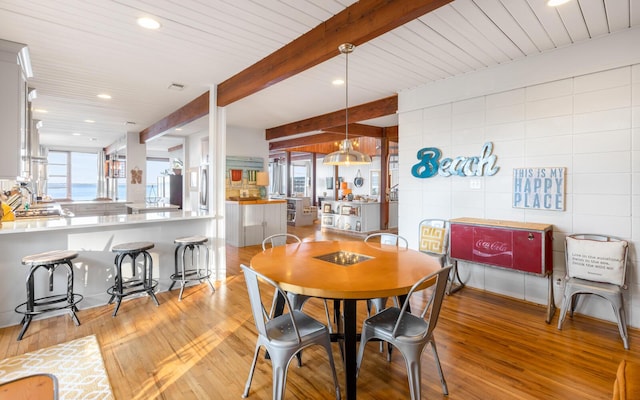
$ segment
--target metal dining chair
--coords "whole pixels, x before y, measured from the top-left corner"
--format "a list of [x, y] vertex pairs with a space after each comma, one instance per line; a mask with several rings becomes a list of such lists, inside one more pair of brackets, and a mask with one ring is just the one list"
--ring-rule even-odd
[[[363, 241], [368, 242], [379, 239], [380, 244], [390, 245], [399, 247], [404, 249], [408, 249], [408, 241], [403, 237], [399, 235], [391, 233], [374, 233], [368, 235]], [[386, 306], [387, 298], [377, 298], [373, 299], [367, 299], [367, 316], [371, 315], [372, 306], [376, 308], [376, 312], [382, 311]], [[394, 303], [397, 307], [398, 304], [397, 299], [394, 298]]]
[[[248, 396], [260, 349], [263, 346], [269, 354], [272, 366], [273, 378], [273, 400], [284, 398], [287, 371], [292, 358], [302, 350], [313, 345], [322, 345], [326, 350], [333, 376], [336, 400], [341, 398], [331, 347], [330, 335], [327, 326], [298, 310], [293, 309], [289, 299], [277, 283], [245, 265], [241, 265], [246, 282], [253, 316], [258, 335], [255, 351], [248, 379], [242, 397], [246, 398]], [[275, 291], [281, 295], [285, 302], [285, 310], [289, 311], [278, 316], [274, 315], [275, 308], [273, 302], [269, 313], [265, 307], [260, 287], [259, 281], [273, 287]]]
[[[263, 251], [271, 247], [283, 246], [289, 244], [299, 244], [303, 242], [299, 237], [293, 234], [285, 233], [279, 233], [267, 237], [263, 240], [262, 245]], [[292, 306], [294, 310], [301, 310], [303, 306], [311, 297], [304, 295], [292, 293], [287, 293]], [[333, 333], [328, 304], [326, 299], [323, 300], [329, 332]]]
[[[395, 347], [402, 353], [406, 363], [411, 399], [416, 400], [421, 399], [421, 355], [425, 346], [430, 343], [439, 375], [444, 395], [448, 395], [448, 390], [437, 352], [434, 333], [443, 301], [451, 266], [447, 266], [438, 271], [420, 279], [412, 286], [402, 307], [389, 307], [377, 314], [366, 319], [363, 324], [357, 359], [357, 370], [359, 374], [362, 363], [365, 347], [368, 341], [375, 339], [382, 340]], [[409, 304], [413, 300], [410, 310], [414, 312], [421, 311], [415, 315], [409, 312]], [[419, 302], [422, 302], [422, 307], [417, 306]]]
[[567, 311], [572, 318], [579, 298], [582, 294], [592, 294], [608, 300], [612, 305], [616, 318], [620, 335], [625, 349], [629, 350], [629, 344], [624, 304], [623, 290], [626, 289], [626, 269], [628, 249], [628, 242], [612, 236], [596, 234], [575, 234], [565, 237], [566, 272], [564, 279], [564, 293], [558, 323], [558, 329], [561, 330]]
[[[371, 233], [363, 240], [366, 242], [377, 240], [382, 244], [390, 245], [408, 249], [408, 241], [403, 237], [399, 235], [391, 233]], [[367, 317], [371, 316], [371, 311], [374, 306], [377, 313], [383, 310], [386, 306], [388, 298], [381, 298], [367, 299], [366, 303], [367, 309]], [[395, 306], [397, 307], [399, 303], [398, 299], [394, 296], [393, 301]], [[380, 352], [383, 352], [383, 343], [381, 340], [380, 345]], [[389, 358], [392, 351], [390, 345], [388, 348]]]
[[429, 255], [437, 259], [442, 267], [449, 265], [453, 266], [446, 291], [447, 296], [454, 293], [465, 286], [460, 278], [457, 266], [457, 261], [453, 260], [449, 257], [450, 235], [450, 224], [448, 220], [440, 219], [424, 219], [419, 224], [419, 251]]

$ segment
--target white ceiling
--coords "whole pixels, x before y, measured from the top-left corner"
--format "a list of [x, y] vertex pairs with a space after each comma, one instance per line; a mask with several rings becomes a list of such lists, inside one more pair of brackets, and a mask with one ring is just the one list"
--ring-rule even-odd
[[[42, 119], [41, 144], [51, 146], [106, 147], [129, 131], [141, 131], [206, 91], [212, 85], [223, 81], [300, 36], [355, 2], [349, 0], [0, 0], [0, 39], [28, 44], [35, 76], [29, 82], [39, 92], [33, 108], [48, 110], [46, 114], [36, 113], [35, 118]], [[640, 25], [640, 0], [574, 0], [557, 8], [548, 7], [545, 0], [456, 0], [439, 9], [360, 46], [349, 58], [349, 104], [354, 105], [379, 99], [430, 82], [490, 67]], [[345, 73], [344, 55], [337, 57], [227, 107], [227, 123], [231, 125], [264, 129], [344, 108], [344, 88], [334, 87], [330, 82]], [[136, 18], [151, 15], [162, 23], [161, 30], [149, 31], [136, 26]], [[186, 85], [183, 91], [168, 90], [171, 82]], [[110, 93], [112, 100], [101, 100], [95, 96], [100, 93]], [[167, 139], [153, 142], [157, 145], [172, 146]], [[184, 135], [192, 132], [187, 128], [181, 132], [172, 134]]]

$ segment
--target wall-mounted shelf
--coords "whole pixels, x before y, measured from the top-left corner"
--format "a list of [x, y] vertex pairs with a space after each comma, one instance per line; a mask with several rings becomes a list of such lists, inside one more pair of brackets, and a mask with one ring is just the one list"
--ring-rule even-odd
[[310, 205], [310, 199], [307, 197], [301, 197], [299, 198], [287, 198], [287, 224], [294, 226], [305, 226], [312, 225], [317, 213], [317, 208]]
[[[380, 230], [380, 203], [348, 202], [350, 201], [324, 201], [322, 208], [323, 212], [321, 222], [322, 228], [356, 232], [368, 232]], [[331, 212], [325, 212], [325, 211], [330, 204]]]

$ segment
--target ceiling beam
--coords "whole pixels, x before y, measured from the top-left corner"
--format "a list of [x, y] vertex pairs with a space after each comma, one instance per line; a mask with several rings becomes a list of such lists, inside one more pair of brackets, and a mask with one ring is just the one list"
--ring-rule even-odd
[[360, 0], [273, 53], [218, 85], [217, 98], [217, 105], [223, 107], [264, 89], [321, 63], [340, 54], [338, 46], [343, 43], [348, 42], [358, 46], [446, 4], [453, 0]]
[[[272, 128], [266, 129], [266, 140], [271, 140], [303, 133], [323, 130], [337, 126], [344, 125], [345, 117], [345, 109], [310, 118], [298, 121]], [[394, 114], [397, 112], [398, 103], [397, 94], [386, 98], [363, 104], [357, 106], [349, 107], [349, 121], [356, 122]]]
[[145, 143], [149, 140], [155, 137], [160, 136], [166, 133], [171, 129], [179, 127], [184, 125], [208, 114], [209, 112], [209, 91], [207, 91], [190, 102], [149, 127], [143, 130], [139, 134], [139, 140], [141, 144]]
[[322, 133], [318, 134], [302, 137], [298, 138], [279, 141], [269, 142], [269, 150], [274, 151], [301, 147], [310, 145], [323, 143], [340, 141], [344, 139], [344, 133]]
[[[340, 140], [337, 141], [325, 142], [320, 143], [303, 145], [299, 147], [291, 147], [281, 150], [289, 153], [298, 153], [296, 152], [306, 153], [327, 154], [338, 150], [339, 148]], [[360, 137], [353, 140], [355, 149], [371, 156], [379, 155], [378, 146], [381, 139], [365, 137]], [[270, 152], [270, 158], [274, 153], [276, 152]], [[340, 139], [343, 139], [342, 135]]]
[[[369, 125], [359, 124], [349, 124], [349, 137], [358, 137], [362, 136], [378, 138], [382, 138], [384, 128]], [[345, 127], [343, 124], [342, 126], [338, 126], [325, 129], [321, 131], [328, 133], [340, 133], [345, 136]]]

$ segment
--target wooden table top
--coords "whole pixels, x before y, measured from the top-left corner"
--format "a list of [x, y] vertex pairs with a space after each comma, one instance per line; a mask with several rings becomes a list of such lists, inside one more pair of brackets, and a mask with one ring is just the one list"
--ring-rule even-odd
[[[376, 243], [366, 243], [362, 241], [318, 241], [277, 247], [263, 251], [252, 258], [251, 263], [252, 268], [279, 283], [285, 291], [316, 297], [336, 299], [365, 299], [381, 297], [389, 297], [406, 294], [414, 283], [421, 278], [441, 268], [439, 262], [427, 255], [415, 250], [399, 249], [395, 246]], [[315, 258], [340, 251], [372, 258], [347, 266]]]

